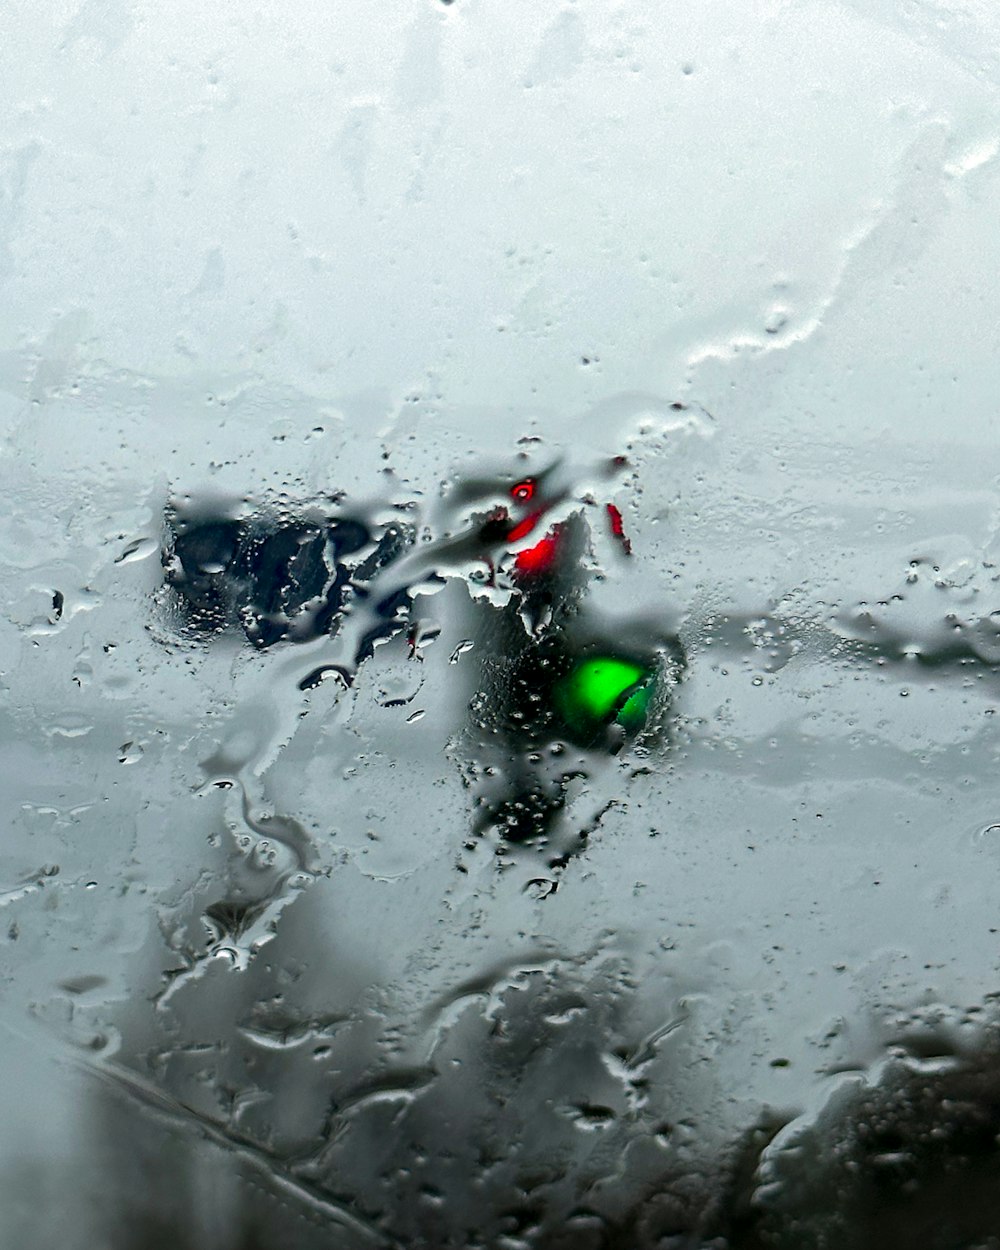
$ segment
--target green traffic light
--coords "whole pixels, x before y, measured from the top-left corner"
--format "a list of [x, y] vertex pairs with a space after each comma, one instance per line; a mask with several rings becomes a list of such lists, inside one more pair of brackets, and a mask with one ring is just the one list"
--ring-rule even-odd
[[628, 732], [634, 732], [641, 728], [645, 721], [651, 695], [651, 670], [639, 664], [611, 656], [597, 656], [582, 661], [557, 683], [554, 694], [559, 712], [568, 725], [578, 731], [592, 731], [598, 726], [614, 719]]
[[639, 686], [631, 695], [620, 708], [616, 717], [617, 722], [630, 734], [638, 732], [645, 724], [652, 695], [652, 681]]

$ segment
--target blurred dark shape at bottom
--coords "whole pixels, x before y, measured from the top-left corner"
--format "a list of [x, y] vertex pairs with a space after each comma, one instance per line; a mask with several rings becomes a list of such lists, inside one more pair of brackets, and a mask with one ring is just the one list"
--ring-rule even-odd
[[766, 1114], [713, 1159], [678, 1156], [636, 1194], [634, 1180], [624, 1171], [613, 1178], [631, 1197], [615, 1217], [594, 1209], [584, 1186], [572, 1209], [548, 1210], [545, 1178], [529, 1175], [493, 1194], [488, 1169], [467, 1178], [482, 1219], [474, 1229], [440, 1202], [425, 1234], [416, 1230], [412, 1211], [354, 1212], [332, 1179], [312, 1191], [296, 1179], [293, 1171], [237, 1137], [224, 1140], [165, 1098], [103, 1080], [99, 1103], [102, 1246], [115, 1250], [346, 1250], [367, 1247], [449, 1250], [995, 1250], [1000, 1244], [1000, 1032], [993, 1032], [975, 1051], [922, 1058], [901, 1048], [873, 1084], [858, 1081], [834, 1094], [816, 1118], [807, 1124]]
[[876, 1250], [998, 1250], [1000, 1246], [1000, 1031], [995, 1028], [973, 1052], [959, 1050], [943, 1038], [930, 1055], [924, 1038], [905, 1040], [877, 1084], [856, 1083], [834, 1095], [814, 1122], [791, 1134], [783, 1148], [773, 1152], [761, 1174], [753, 1239], [745, 1243], [747, 1250]]

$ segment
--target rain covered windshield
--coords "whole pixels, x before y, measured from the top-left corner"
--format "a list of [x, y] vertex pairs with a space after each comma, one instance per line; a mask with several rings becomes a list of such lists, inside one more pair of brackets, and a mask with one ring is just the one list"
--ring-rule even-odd
[[379, 4], [13, 3], [2, 12], [4, 132], [0, 155], [0, 694], [2, 710], [0, 1250], [826, 1250], [996, 1250], [1000, 1245], [1000, 790], [1000, 510], [996, 389], [1000, 16], [985, 2], [721, 4], [384, 0]]

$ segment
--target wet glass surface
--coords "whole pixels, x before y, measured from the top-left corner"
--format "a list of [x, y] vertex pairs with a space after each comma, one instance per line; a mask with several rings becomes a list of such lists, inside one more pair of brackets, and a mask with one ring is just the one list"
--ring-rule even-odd
[[1000, 792], [1000, 516], [996, 384], [1000, 18], [986, 3], [723, 5], [447, 2], [237, 7], [99, 0], [37, 7], [14, 1], [0, 13], [5, 127], [0, 154], [0, 564], [3, 772], [0, 1247], [511, 1250], [996, 1250], [1000, 1245]]

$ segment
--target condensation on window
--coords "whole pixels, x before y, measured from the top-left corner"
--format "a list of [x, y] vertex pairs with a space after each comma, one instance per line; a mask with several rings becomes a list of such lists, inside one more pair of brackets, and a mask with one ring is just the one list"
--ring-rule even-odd
[[1000, 19], [987, 3], [656, 4], [651, 0], [384, 0], [376, 5], [9, 1], [0, 15], [4, 131], [0, 147], [0, 690], [2, 737], [0, 1244], [25, 1250], [384, 1250], [995, 1250], [1000, 1244], [1000, 790], [1000, 508], [996, 396]]

